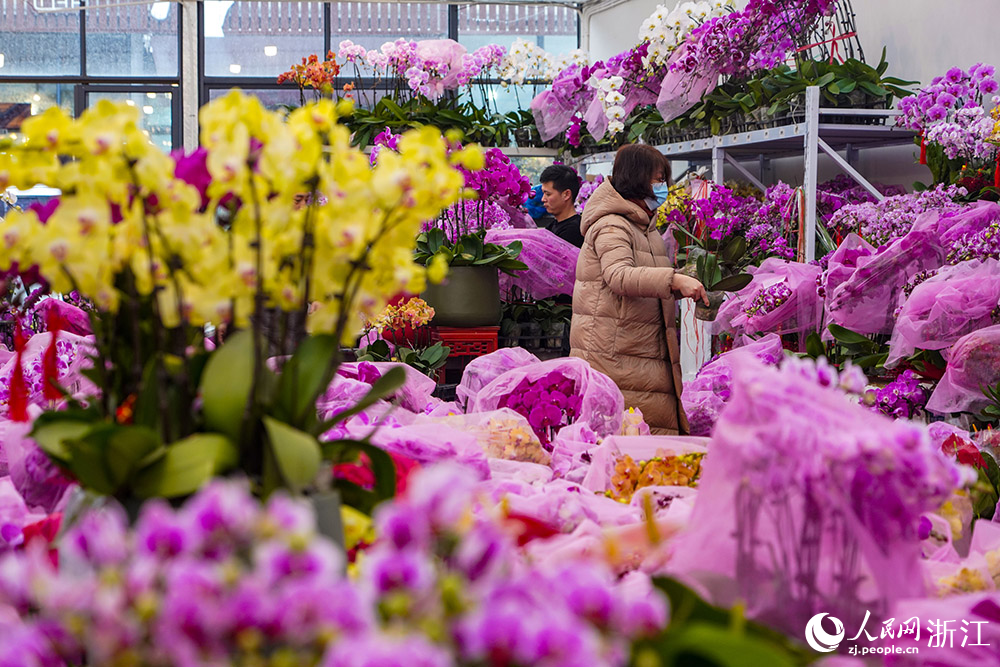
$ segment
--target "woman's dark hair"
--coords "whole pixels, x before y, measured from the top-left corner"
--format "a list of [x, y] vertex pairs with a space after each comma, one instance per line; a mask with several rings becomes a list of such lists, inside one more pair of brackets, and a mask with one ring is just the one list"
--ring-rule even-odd
[[571, 201], [575, 201], [581, 187], [580, 177], [576, 171], [565, 165], [551, 165], [542, 171], [539, 180], [541, 184], [551, 182], [555, 190], [559, 192], [570, 190], [572, 195]]
[[662, 172], [665, 181], [670, 182], [671, 170], [669, 161], [665, 155], [651, 145], [643, 144], [629, 144], [618, 149], [615, 159], [610, 180], [616, 191], [625, 199], [645, 199], [653, 196], [651, 183]]

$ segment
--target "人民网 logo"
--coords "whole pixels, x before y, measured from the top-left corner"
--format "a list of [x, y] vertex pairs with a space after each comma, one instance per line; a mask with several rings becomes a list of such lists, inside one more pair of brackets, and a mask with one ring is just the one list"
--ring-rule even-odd
[[[810, 647], [819, 652], [831, 652], [837, 649], [845, 635], [844, 625], [838, 618], [830, 616], [826, 613], [821, 613], [812, 617], [807, 623], [805, 631], [805, 638]], [[825, 631], [822, 625], [822, 620], [827, 617], [833, 623], [834, 633], [830, 634]]]

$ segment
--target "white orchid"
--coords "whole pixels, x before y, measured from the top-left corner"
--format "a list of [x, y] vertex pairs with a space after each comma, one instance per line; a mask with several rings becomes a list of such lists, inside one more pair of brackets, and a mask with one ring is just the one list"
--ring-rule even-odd
[[605, 98], [605, 103], [610, 106], [619, 104], [625, 100], [625, 96], [621, 93], [617, 91], [610, 91]]
[[607, 131], [609, 136], [614, 136], [623, 130], [625, 126], [621, 121], [613, 120], [609, 122]]
[[689, 32], [694, 28], [717, 16], [725, 15], [733, 8], [731, 0], [703, 0], [696, 2], [688, 1], [682, 3], [672, 10], [668, 10], [664, 5], [659, 5], [654, 11], [640, 26], [639, 40], [649, 43], [647, 55], [644, 59], [644, 66], [648, 68], [659, 66], [666, 62], [675, 49], [687, 39]]
[[619, 105], [614, 105], [607, 108], [605, 112], [606, 116], [610, 119], [618, 121], [622, 120], [627, 115], [625, 108]]

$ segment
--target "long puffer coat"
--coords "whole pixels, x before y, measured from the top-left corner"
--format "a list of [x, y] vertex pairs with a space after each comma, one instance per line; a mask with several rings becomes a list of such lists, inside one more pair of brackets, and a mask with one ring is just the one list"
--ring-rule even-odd
[[608, 180], [591, 194], [582, 217], [581, 230], [585, 237], [576, 270], [570, 343], [571, 355], [584, 359], [594, 368], [612, 378], [623, 392], [626, 406], [639, 408], [654, 434], [688, 434], [688, 423], [679, 398], [682, 390], [674, 294], [672, 290], [674, 272], [663, 239], [642, 207], [621, 197]]

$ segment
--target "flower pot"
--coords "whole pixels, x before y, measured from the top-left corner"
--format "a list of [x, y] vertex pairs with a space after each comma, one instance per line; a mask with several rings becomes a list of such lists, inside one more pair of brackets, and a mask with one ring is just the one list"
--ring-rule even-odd
[[711, 291], [707, 292], [709, 303], [707, 307], [702, 300], [697, 301], [694, 314], [695, 318], [704, 321], [714, 321], [723, 302], [725, 297], [726, 292], [716, 291]]
[[431, 324], [437, 326], [469, 328], [483, 326], [497, 326], [501, 318], [501, 311], [498, 272], [496, 268], [481, 266], [450, 267], [447, 278], [439, 285], [428, 285], [421, 297], [436, 311]]

